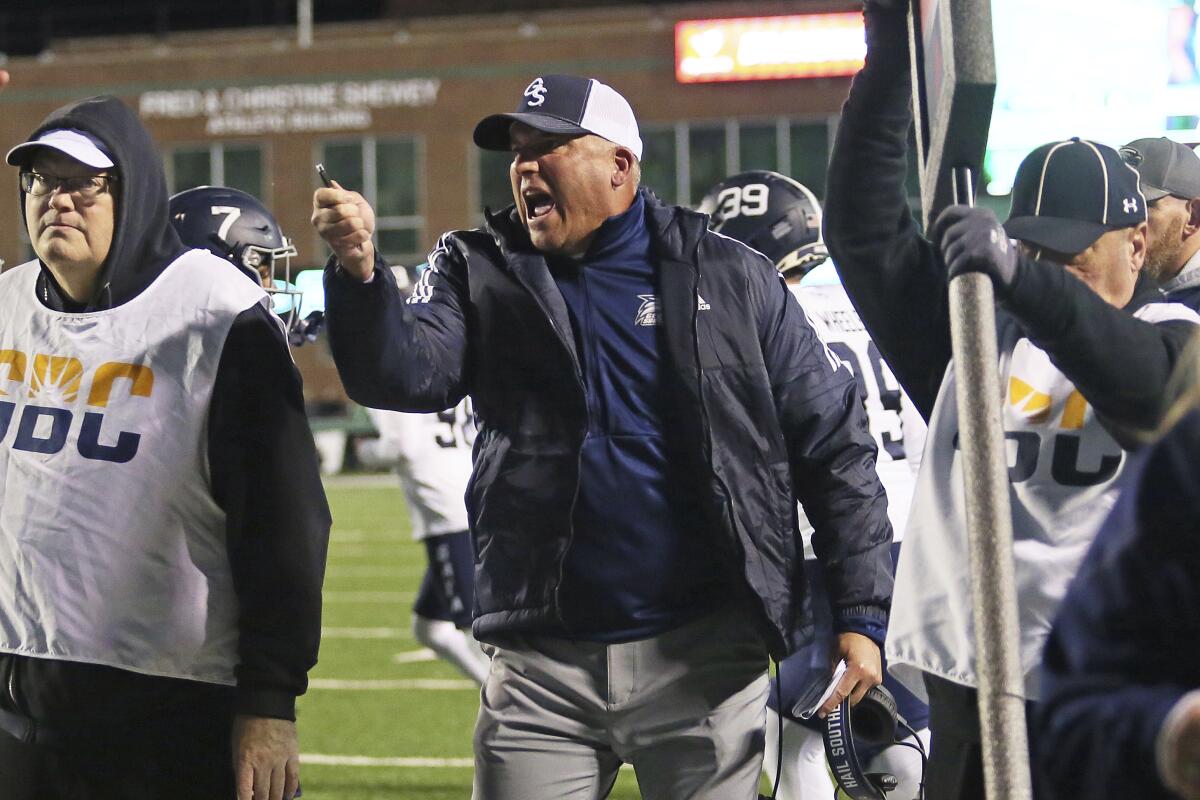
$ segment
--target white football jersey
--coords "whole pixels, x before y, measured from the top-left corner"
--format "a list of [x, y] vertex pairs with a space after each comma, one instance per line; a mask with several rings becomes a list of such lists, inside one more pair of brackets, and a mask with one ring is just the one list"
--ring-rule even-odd
[[[812, 324], [832, 352], [852, 370], [865, 400], [869, 427], [878, 448], [876, 469], [888, 497], [888, 513], [896, 541], [902, 541], [927, 427], [871, 340], [843, 287], [838, 283], [810, 285], [803, 281], [799, 286], [789, 286]], [[802, 518], [807, 556], [812, 557], [809, 541], [811, 527]]]
[[[1020, 336], [1014, 325], [1006, 325], [999, 331], [1000, 373], [1004, 395], [1003, 419], [1008, 457], [1009, 495], [1013, 517], [1014, 557], [1020, 633], [1020, 656], [1027, 698], [1038, 698], [1037, 669], [1054, 614], [1097, 530], [1116, 500], [1116, 482], [1127, 459], [1124, 451], [1101, 424], [1087, 400], [1053, 364], [1048, 355]], [[963, 685], [976, 686], [974, 635], [961, 461], [956, 443], [959, 426], [952, 363], [940, 388], [930, 426], [932, 432], [920, 472], [902, 559], [898, 567], [886, 648], [890, 671], [920, 697], [926, 697], [920, 672], [928, 672]], [[1162, 303], [1143, 306], [1134, 316], [1149, 322], [1183, 320], [1200, 323], [1200, 316], [1181, 305]]]
[[369, 416], [380, 434], [378, 440], [364, 440], [358, 451], [359, 458], [369, 465], [391, 465], [398, 475], [409, 507], [414, 538], [420, 540], [429, 536], [468, 530], [465, 503], [465, 489], [472, 470], [472, 450], [476, 429], [469, 399], [464, 399], [457, 407], [435, 414], [420, 414], [368, 409]]

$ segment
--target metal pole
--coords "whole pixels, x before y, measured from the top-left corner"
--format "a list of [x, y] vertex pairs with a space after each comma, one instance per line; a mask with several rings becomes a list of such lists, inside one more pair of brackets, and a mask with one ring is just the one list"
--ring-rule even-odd
[[[952, 279], [949, 288], [952, 345], [968, 539], [981, 739], [986, 793], [988, 800], [1030, 800], [1032, 796], [1024, 698], [1024, 685], [1019, 652], [1020, 640], [1013, 559], [1013, 540], [1006, 451], [1002, 422], [993, 287], [990, 277], [980, 273], [967, 273]], [[970, 169], [954, 169], [954, 202], [972, 204], [974, 194]]]
[[300, 49], [307, 49], [311, 47], [313, 42], [313, 9], [312, 0], [298, 0], [297, 7], [297, 43]]

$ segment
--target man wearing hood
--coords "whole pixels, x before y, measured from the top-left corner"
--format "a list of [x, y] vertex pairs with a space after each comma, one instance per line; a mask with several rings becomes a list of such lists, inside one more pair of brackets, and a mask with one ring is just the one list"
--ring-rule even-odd
[[6, 156], [19, 170], [22, 209], [37, 259], [0, 275], [0, 596], [0, 773], [18, 797], [235, 797], [243, 800], [292, 797], [299, 780], [294, 698], [304, 691], [319, 641], [320, 590], [330, 522], [296, 371], [265, 292], [209, 252], [184, 248], [168, 221], [167, 190], [157, 149], [132, 110], [113, 97], [95, 97], [60, 109]]

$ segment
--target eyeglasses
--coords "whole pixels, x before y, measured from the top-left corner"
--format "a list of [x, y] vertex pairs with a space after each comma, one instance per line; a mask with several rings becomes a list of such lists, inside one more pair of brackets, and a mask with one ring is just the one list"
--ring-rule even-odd
[[83, 199], [93, 199], [106, 189], [112, 181], [117, 179], [116, 175], [98, 175], [65, 177], [49, 175], [33, 171], [21, 171], [20, 176], [20, 185], [23, 191], [32, 196], [44, 196], [59, 190]]

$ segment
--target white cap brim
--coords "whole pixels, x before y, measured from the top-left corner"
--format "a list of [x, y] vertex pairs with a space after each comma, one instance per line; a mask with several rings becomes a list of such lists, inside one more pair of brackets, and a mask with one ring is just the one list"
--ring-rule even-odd
[[101, 148], [99, 141], [86, 132], [74, 129], [54, 129], [43, 134], [36, 139], [20, 144], [8, 151], [6, 158], [7, 163], [13, 166], [24, 166], [32, 157], [31, 151], [39, 147], [49, 147], [59, 151], [71, 158], [93, 168], [110, 168], [116, 165]]

